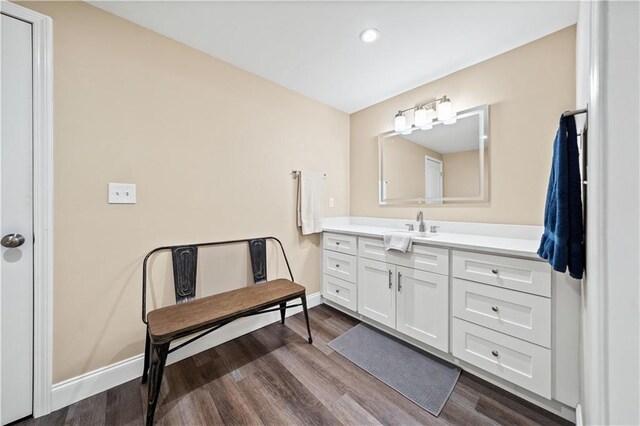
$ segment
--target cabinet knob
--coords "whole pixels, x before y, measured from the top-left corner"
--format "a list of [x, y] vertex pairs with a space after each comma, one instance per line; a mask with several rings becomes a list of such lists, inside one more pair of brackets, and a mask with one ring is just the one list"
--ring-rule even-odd
[[490, 271], [494, 274], [498, 274], [499, 272], [500, 271], [496, 268], [494, 268]]
[[338, 242], [337, 240], [335, 244], [337, 245], [335, 246], [337, 246], [341, 245], [340, 244], [339, 240]]
[[492, 306], [492, 308], [491, 308], [493, 312], [498, 312], [499, 310], [498, 306]]
[[338, 289], [336, 289], [335, 292], [338, 293], [341, 291]]
[[497, 350], [493, 350], [492, 353], [492, 354], [494, 357], [498, 357], [499, 355], [498, 351]]
[[341, 265], [337, 264], [335, 266], [336, 268], [340, 268], [338, 267]]

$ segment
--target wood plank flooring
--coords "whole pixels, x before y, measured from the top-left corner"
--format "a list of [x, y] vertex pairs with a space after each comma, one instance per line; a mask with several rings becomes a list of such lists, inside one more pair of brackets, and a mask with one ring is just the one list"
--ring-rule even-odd
[[[325, 344], [357, 324], [356, 320], [323, 304], [309, 310], [314, 344], [306, 343], [306, 330], [302, 313], [288, 318], [285, 326], [276, 323], [167, 367], [155, 418], [157, 425], [290, 425], [380, 425], [536, 425], [571, 424], [564, 420], [471, 375], [463, 373], [441, 415], [436, 418], [333, 351]], [[20, 425], [142, 425], [144, 420], [146, 388], [136, 379], [38, 419], [26, 419]]]

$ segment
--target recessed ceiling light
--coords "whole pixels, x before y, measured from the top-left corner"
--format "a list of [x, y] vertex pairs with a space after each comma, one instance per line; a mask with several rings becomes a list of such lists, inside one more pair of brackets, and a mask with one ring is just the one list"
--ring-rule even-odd
[[366, 43], [371, 43], [375, 41], [379, 38], [379, 32], [377, 29], [373, 28], [368, 28], [370, 29], [365, 29], [360, 35], [361, 40]]

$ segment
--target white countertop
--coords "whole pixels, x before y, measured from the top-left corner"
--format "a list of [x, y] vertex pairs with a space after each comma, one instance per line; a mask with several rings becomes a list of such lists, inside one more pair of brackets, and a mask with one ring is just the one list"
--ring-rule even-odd
[[[427, 233], [425, 237], [420, 237], [417, 232], [414, 232], [413, 242], [417, 244], [425, 244], [445, 247], [510, 255], [530, 258], [536, 260], [543, 260], [537, 255], [540, 239], [530, 239], [531, 232], [527, 233], [529, 238], [511, 238], [503, 236], [481, 235], [447, 232], [438, 232], [434, 234]], [[370, 224], [356, 224], [343, 220], [341, 221], [327, 221], [323, 226], [323, 231], [377, 238], [382, 238], [385, 233], [403, 231], [400, 227], [378, 226]], [[384, 223], [380, 225], [389, 225], [389, 223]]]

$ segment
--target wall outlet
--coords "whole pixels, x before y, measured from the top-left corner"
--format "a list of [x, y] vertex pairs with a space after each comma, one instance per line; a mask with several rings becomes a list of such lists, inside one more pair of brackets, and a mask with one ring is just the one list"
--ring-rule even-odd
[[110, 183], [108, 185], [108, 200], [109, 204], [136, 204], [136, 184]]
[[334, 207], [335, 203], [334, 197], [329, 197], [329, 207], [332, 208]]

